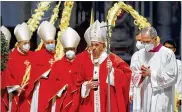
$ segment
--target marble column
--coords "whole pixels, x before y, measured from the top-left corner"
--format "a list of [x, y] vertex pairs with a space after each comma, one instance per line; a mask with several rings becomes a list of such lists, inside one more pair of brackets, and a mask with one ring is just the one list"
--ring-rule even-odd
[[162, 44], [165, 40], [172, 39], [172, 33], [171, 35], [172, 31], [172, 2], [168, 1], [160, 1], [156, 2], [157, 7], [155, 8], [157, 8], [155, 13], [156, 15], [156, 28], [158, 32], [158, 34], [161, 38], [161, 40]]

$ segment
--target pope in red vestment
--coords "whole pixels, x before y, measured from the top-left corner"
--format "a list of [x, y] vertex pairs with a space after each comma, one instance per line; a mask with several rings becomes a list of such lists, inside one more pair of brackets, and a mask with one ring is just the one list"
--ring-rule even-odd
[[43, 45], [41, 49], [33, 53], [35, 59], [34, 60], [34, 64], [31, 70], [31, 75], [29, 84], [30, 86], [28, 93], [28, 97], [31, 101], [31, 112], [44, 112], [46, 109], [47, 104], [48, 100], [47, 95], [49, 94], [48, 87], [45, 85], [47, 81], [49, 78], [49, 72], [50, 72], [55, 61], [54, 57], [55, 53], [55, 41], [56, 29], [53, 24], [52, 24], [47, 21], [45, 21], [41, 23], [38, 29], [38, 34], [41, 39], [42, 39], [44, 44]]
[[61, 42], [64, 48], [65, 55], [62, 59], [58, 61], [53, 65], [52, 70], [49, 77], [48, 81], [47, 86], [49, 90], [47, 90], [52, 92], [47, 96], [49, 99], [49, 107], [47, 110], [47, 111], [56, 112], [78, 112], [79, 98], [79, 91], [78, 87], [77, 89], [75, 84], [77, 77], [77, 72], [74, 72], [76, 68], [77, 65], [74, 60], [76, 56], [75, 55], [76, 49], [80, 41], [80, 38], [77, 32], [73, 29], [69, 27], [68, 27], [62, 35], [61, 40]]
[[78, 72], [79, 76], [77, 80], [77, 86], [81, 86], [81, 99], [80, 103], [79, 112], [107, 112], [108, 110], [108, 68], [110, 71], [110, 102], [111, 112], [128, 112], [129, 110], [129, 89], [130, 83], [131, 71], [127, 63], [125, 62], [119, 57], [112, 53], [109, 54], [109, 59], [108, 59], [106, 51], [106, 43], [105, 45], [106, 39], [106, 29], [101, 27], [102, 25], [106, 23], [101, 23], [97, 20], [95, 23], [90, 26], [87, 30], [85, 35], [87, 35], [90, 37], [91, 45], [91, 55], [86, 57], [83, 57], [80, 59], [85, 60], [79, 63], [78, 68], [79, 66]]
[[[22, 24], [16, 26], [14, 32], [18, 42], [17, 46], [14, 50], [10, 55], [9, 57], [8, 64], [6, 71], [4, 74], [6, 79], [4, 87], [7, 87], [7, 91], [9, 95], [9, 98], [12, 97], [12, 99], [8, 99], [13, 103], [7, 108], [11, 109], [11, 112], [20, 111], [18, 112], [23, 111], [21, 112], [29, 111], [30, 106], [29, 102], [25, 97], [25, 95], [30, 74], [29, 73], [30, 68], [31, 70], [32, 58], [31, 59], [32, 53], [33, 52], [29, 51], [30, 47], [30, 42], [29, 44], [30, 36], [30, 32], [27, 24], [26, 23], [22, 23]], [[9, 104], [11, 103], [9, 102], [8, 102]]]

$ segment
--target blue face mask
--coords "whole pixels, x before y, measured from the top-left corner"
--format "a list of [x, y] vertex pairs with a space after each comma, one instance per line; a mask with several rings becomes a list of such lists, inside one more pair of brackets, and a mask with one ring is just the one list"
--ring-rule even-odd
[[24, 52], [25, 51], [29, 51], [30, 47], [30, 45], [28, 44], [24, 44], [23, 47]]
[[71, 50], [70, 50], [66, 52], [66, 57], [70, 60], [72, 60], [75, 56], [75, 52]]
[[55, 50], [55, 44], [46, 44], [46, 48], [48, 51], [52, 51]]

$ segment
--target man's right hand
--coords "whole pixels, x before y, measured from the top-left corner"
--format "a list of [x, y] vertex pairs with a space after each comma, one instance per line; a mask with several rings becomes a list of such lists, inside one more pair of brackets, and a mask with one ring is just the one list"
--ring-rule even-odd
[[99, 82], [97, 81], [90, 80], [89, 82], [88, 80], [87, 86], [86, 84], [87, 89], [93, 89], [98, 88], [99, 84]]
[[129, 98], [130, 104], [133, 100], [133, 95], [130, 95]]
[[24, 90], [25, 92], [25, 89], [21, 87], [20, 87], [16, 90], [18, 95], [19, 96]]

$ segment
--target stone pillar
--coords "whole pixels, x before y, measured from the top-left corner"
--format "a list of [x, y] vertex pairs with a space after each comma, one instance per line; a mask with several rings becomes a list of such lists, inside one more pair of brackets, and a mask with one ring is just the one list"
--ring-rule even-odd
[[156, 15], [156, 28], [158, 32], [158, 34], [161, 38], [161, 42], [163, 43], [164, 41], [168, 39], [172, 39], [172, 25], [171, 27], [172, 23], [172, 2], [168, 1], [159, 1], [157, 2], [156, 3], [157, 7], [155, 8], [157, 8], [155, 13]]
[[15, 27], [16, 25], [21, 23], [27, 20], [30, 16], [30, 10], [31, 10], [30, 6], [31, 2], [27, 1], [26, 2], [22, 1], [4, 1], [2, 2], [1, 3], [1, 7], [2, 11], [1, 9], [2, 13], [1, 11], [2, 17], [2, 23], [4, 26], [11, 27]]

